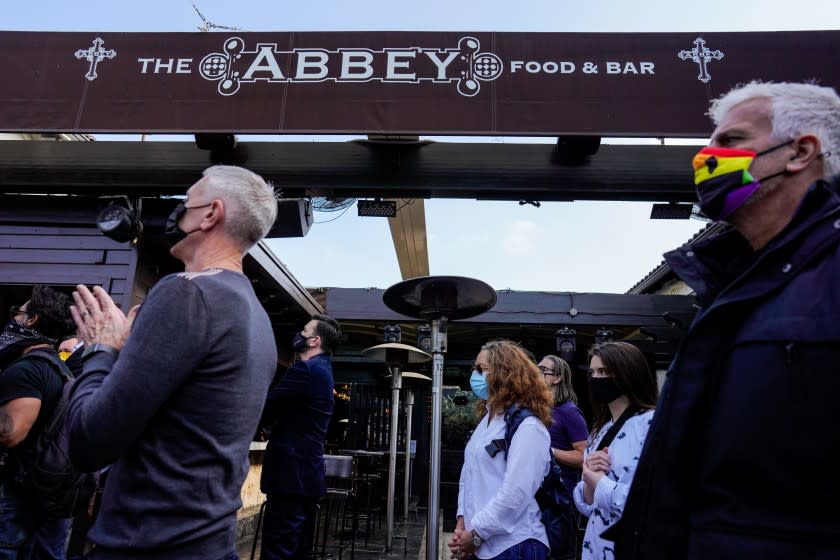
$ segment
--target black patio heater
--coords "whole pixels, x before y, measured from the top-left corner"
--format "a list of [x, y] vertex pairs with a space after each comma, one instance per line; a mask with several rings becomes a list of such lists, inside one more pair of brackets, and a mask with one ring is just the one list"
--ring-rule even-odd
[[397, 313], [431, 322], [433, 366], [428, 512], [427, 518], [426, 555], [427, 560], [437, 560], [439, 548], [439, 526], [438, 519], [440, 491], [440, 451], [441, 439], [443, 358], [447, 345], [447, 321], [469, 318], [485, 312], [492, 308], [497, 300], [496, 292], [487, 284], [479, 280], [454, 276], [429, 276], [410, 279], [391, 286], [383, 293], [383, 303]]
[[[402, 385], [402, 368], [406, 366], [426, 362], [432, 359], [430, 355], [412, 346], [394, 342], [388, 342], [363, 350], [362, 353], [371, 360], [383, 363], [389, 367], [392, 393], [390, 412], [388, 490], [386, 516], [386, 541], [385, 552], [390, 553], [392, 549], [392, 543], [394, 535], [394, 509], [397, 451], [399, 404]], [[386, 328], [386, 340], [390, 332]]]

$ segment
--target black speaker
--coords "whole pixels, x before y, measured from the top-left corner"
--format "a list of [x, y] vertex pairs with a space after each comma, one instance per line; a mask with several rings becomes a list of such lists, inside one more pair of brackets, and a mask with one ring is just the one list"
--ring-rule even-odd
[[313, 222], [313, 211], [309, 199], [302, 199], [280, 199], [278, 202], [278, 209], [277, 218], [273, 226], [266, 237], [271, 238], [294, 237], [302, 237], [307, 234]]

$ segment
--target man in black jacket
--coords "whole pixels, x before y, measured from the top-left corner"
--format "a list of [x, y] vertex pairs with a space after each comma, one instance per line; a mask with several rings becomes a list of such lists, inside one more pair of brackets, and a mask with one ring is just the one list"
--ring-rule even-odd
[[709, 218], [725, 221], [734, 228], [699, 244], [683, 247], [665, 255], [673, 270], [695, 290], [701, 307], [669, 372], [621, 521], [604, 535], [616, 542], [615, 557], [624, 560], [761, 558], [767, 560], [840, 558], [840, 489], [832, 474], [838, 459], [837, 429], [832, 415], [840, 389], [840, 206], [837, 180], [823, 180], [837, 171], [840, 154], [840, 98], [833, 89], [809, 84], [754, 82], [735, 89], [712, 103], [710, 114], [717, 126], [709, 144], [693, 161], [700, 207]]
[[334, 319], [324, 315], [314, 315], [292, 342], [293, 349], [301, 357], [288, 370], [280, 381], [269, 390], [261, 423], [271, 429], [262, 471], [261, 488], [268, 501], [264, 517], [261, 558], [268, 560], [287, 559], [304, 559], [311, 548], [314, 525], [314, 509], [318, 499], [325, 494], [324, 442], [334, 406], [331, 356], [340, 339], [340, 326]]

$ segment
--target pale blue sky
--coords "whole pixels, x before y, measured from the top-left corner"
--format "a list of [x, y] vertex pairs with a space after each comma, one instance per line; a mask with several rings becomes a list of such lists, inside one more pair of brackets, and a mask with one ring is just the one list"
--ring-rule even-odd
[[[660, 262], [662, 253], [684, 242], [704, 225], [698, 221], [649, 221], [650, 203], [606, 202], [543, 203], [541, 209], [512, 203], [436, 199], [426, 201], [431, 273], [469, 276], [482, 279], [497, 289], [608, 292], [624, 292]], [[211, 22], [252, 31], [327, 31], [344, 30], [610, 32], [690, 32], [840, 29], [840, 3], [835, 0], [765, 1], [728, 1], [530, 0], [434, 0], [407, 2], [388, 0], [327, 0], [301, 2], [273, 0], [197, 0], [197, 5]], [[335, 222], [316, 224], [305, 238], [271, 241], [279, 257], [305, 286], [386, 287], [401, 279], [386, 219], [358, 218], [354, 207]], [[189, 32], [202, 23], [188, 0], [148, 0], [135, 2], [93, 0], [77, 3], [64, 0], [5, 0], [0, 21], [1, 30]], [[317, 213], [316, 222], [331, 219], [335, 214]], [[489, 137], [488, 141], [523, 141]]]

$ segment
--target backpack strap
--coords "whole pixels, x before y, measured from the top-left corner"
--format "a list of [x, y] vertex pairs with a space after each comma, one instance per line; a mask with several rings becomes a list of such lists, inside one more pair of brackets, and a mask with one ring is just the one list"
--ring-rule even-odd
[[534, 416], [533, 412], [526, 408], [516, 405], [512, 405], [504, 412], [504, 419], [506, 426], [504, 439], [496, 439], [486, 446], [485, 449], [492, 458], [500, 451], [504, 452], [505, 461], [507, 459], [509, 450], [513, 436], [524, 419], [530, 416]]
[[62, 377], [63, 381], [62, 393], [60, 395], [49, 421], [44, 427], [39, 437], [47, 441], [51, 441], [63, 423], [66, 414], [66, 410], [69, 406], [69, 399], [63, 397], [68, 383], [72, 382], [75, 378], [70, 370], [54, 351], [39, 348], [29, 352], [12, 362], [12, 364], [29, 359], [34, 359], [51, 364], [54, 370]]
[[55, 371], [62, 377], [64, 382], [75, 379], [73, 375], [66, 363], [62, 361], [56, 352], [43, 348], [37, 348], [23, 355], [12, 362], [9, 367], [16, 363], [34, 358], [38, 360], [50, 363]]
[[647, 410], [635, 404], [630, 404], [625, 410], [619, 418], [614, 423], [603, 437], [599, 441], [596, 449], [602, 449], [609, 446], [617, 435], [627, 420]]

